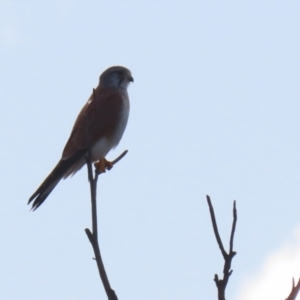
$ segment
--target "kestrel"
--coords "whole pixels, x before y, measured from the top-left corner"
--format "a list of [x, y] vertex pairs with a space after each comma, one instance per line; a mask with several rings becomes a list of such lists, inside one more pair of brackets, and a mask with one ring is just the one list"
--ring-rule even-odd
[[130, 106], [127, 88], [130, 82], [134, 82], [130, 70], [121, 66], [115, 66], [109, 68], [102, 73], [99, 80], [99, 84], [92, 94], [87, 102], [79, 114], [76, 120], [70, 136], [63, 151], [61, 159], [52, 171], [36, 191], [29, 199], [28, 204], [33, 201], [32, 208], [34, 210], [38, 208], [45, 200], [62, 178], [66, 178], [74, 174], [85, 165], [89, 145], [91, 150], [91, 157], [93, 162], [104, 160], [108, 152], [117, 146], [121, 139], [127, 124]]

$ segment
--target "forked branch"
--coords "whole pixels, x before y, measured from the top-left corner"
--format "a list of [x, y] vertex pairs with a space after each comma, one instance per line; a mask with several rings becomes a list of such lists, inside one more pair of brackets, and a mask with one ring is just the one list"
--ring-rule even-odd
[[225, 300], [225, 291], [229, 278], [232, 273], [231, 266], [232, 260], [236, 253], [233, 249], [233, 243], [236, 226], [237, 218], [236, 202], [234, 200], [233, 209], [233, 222], [231, 232], [229, 247], [229, 253], [226, 252], [219, 234], [216, 220], [213, 207], [209, 196], [207, 194], [207, 200], [210, 212], [213, 228], [216, 239], [224, 259], [223, 278], [219, 279], [218, 275], [215, 274], [214, 280], [218, 290], [218, 300]]
[[[101, 279], [108, 298], [108, 300], [118, 300], [117, 296], [115, 292], [111, 287], [106, 273], [101, 255], [98, 241], [97, 208], [96, 195], [97, 197], [97, 182], [99, 174], [96, 169], [94, 177], [93, 175], [91, 153], [89, 150], [86, 159], [88, 170], [88, 176], [90, 184], [91, 197], [92, 219], [92, 233], [89, 228], [84, 229], [93, 248], [98, 269], [99, 273]], [[115, 164], [125, 156], [128, 151], [126, 149], [121, 155], [111, 162], [113, 166]]]
[[297, 285], [295, 285], [295, 282], [293, 277], [292, 289], [290, 294], [286, 300], [296, 300], [298, 294], [300, 289], [300, 278], [298, 281]]

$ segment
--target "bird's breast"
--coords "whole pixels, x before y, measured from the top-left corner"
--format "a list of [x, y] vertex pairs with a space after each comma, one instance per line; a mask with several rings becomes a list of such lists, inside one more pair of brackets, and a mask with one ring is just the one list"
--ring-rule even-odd
[[115, 148], [119, 143], [122, 137], [124, 132], [127, 125], [129, 114], [130, 107], [129, 100], [127, 92], [123, 96], [122, 107], [119, 118], [114, 131], [113, 132], [109, 137], [102, 137], [92, 148], [92, 157], [93, 161], [97, 161], [105, 157], [111, 149]]

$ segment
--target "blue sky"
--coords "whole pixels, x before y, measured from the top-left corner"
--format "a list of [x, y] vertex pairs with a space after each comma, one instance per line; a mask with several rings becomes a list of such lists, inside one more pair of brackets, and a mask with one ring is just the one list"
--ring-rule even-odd
[[112, 286], [120, 299], [160, 300], [165, 299], [217, 299], [213, 277], [215, 273], [222, 274], [223, 262], [213, 234], [205, 195], [211, 195], [224, 244], [228, 241], [232, 219], [232, 201], [237, 200], [238, 215], [233, 272], [227, 291], [228, 299], [284, 299], [289, 293], [292, 276], [300, 277], [299, 203], [300, 199], [299, 84], [300, 74], [299, 1], [0, 1], [0, 96], [2, 108], [0, 114], [2, 152], [0, 231], [1, 254], [0, 259], [1, 299], [106, 299], [98, 277], [91, 247], [83, 229], [91, 225], [89, 190], [85, 168], [72, 178], [61, 182], [39, 210], [32, 214], [26, 204], [29, 197], [57, 163], [77, 115], [95, 87], [103, 70], [112, 65], [123, 65], [131, 70], [135, 81], [129, 88], [131, 108], [128, 126], [120, 144], [107, 158], [113, 159], [126, 149], [130, 152], [114, 169], [100, 178], [98, 186], [99, 236], [103, 257]]

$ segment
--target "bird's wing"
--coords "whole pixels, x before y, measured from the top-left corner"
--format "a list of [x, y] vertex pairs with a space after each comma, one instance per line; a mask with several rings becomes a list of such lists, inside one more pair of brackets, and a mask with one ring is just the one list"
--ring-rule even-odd
[[86, 104], [81, 111], [77, 118], [70, 136], [63, 151], [62, 159], [65, 160], [75, 155], [78, 151], [87, 150], [89, 145], [91, 147], [95, 144], [103, 137], [109, 138], [113, 135], [120, 120], [123, 106], [123, 95], [115, 89], [99, 87], [93, 91], [93, 93]]

